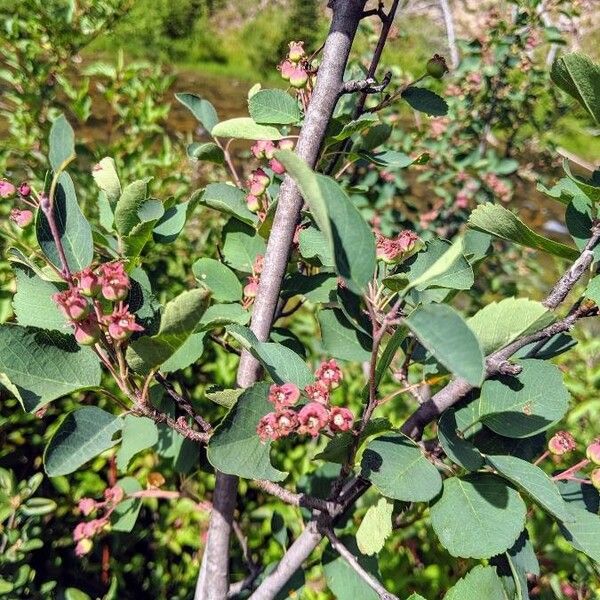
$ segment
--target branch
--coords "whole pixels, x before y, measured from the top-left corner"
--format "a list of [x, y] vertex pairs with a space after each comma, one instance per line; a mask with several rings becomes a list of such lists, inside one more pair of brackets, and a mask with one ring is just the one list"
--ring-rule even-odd
[[304, 494], [295, 493], [273, 482], [266, 480], [257, 480], [253, 482], [261, 489], [287, 503], [294, 506], [310, 508], [316, 510], [329, 514], [333, 513], [336, 507], [336, 503], [328, 501]]
[[446, 30], [452, 68], [455, 69], [458, 65], [460, 61], [456, 40], [453, 17], [448, 0], [439, 0], [440, 9], [444, 20]]
[[[295, 151], [312, 169], [316, 165], [327, 128], [337, 102], [350, 50], [367, 0], [344, 0], [332, 2], [333, 13], [331, 26], [323, 51], [323, 60], [319, 68], [319, 73]], [[260, 341], [267, 341], [277, 308], [282, 283], [303, 201], [298, 188], [292, 178], [286, 176], [280, 189], [278, 204], [271, 233], [268, 242], [250, 328]], [[229, 539], [237, 490], [237, 477], [217, 473], [215, 492], [206, 548], [194, 600], [224, 600], [229, 586], [228, 577]], [[247, 352], [242, 352], [236, 381], [240, 387], [248, 387], [256, 382], [260, 374], [260, 364]]]
[[353, 569], [378, 595], [381, 600], [399, 600], [398, 597], [388, 592], [381, 584], [378, 580], [362, 567], [354, 555], [347, 549], [330, 528], [324, 528], [323, 533], [328, 539], [331, 545], [340, 555]]
[[340, 94], [346, 94], [358, 92], [362, 92], [365, 94], [379, 93], [383, 91], [391, 81], [392, 73], [388, 70], [379, 85], [374, 77], [370, 77], [360, 80], [350, 80], [343, 83]]

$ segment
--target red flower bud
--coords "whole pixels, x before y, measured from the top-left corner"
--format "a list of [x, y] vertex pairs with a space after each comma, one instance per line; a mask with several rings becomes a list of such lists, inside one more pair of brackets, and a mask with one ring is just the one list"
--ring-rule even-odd
[[280, 150], [293, 150], [295, 145], [293, 140], [291, 139], [284, 139], [280, 141], [279, 140], [278, 147]]
[[330, 391], [329, 385], [323, 380], [319, 380], [313, 384], [305, 386], [305, 392], [307, 396], [311, 401], [321, 403], [319, 404], [329, 405]]
[[289, 79], [290, 85], [295, 88], [303, 88], [307, 84], [308, 80], [308, 74], [306, 70], [301, 67], [296, 67], [291, 71]]
[[596, 465], [600, 465], [600, 439], [597, 439], [588, 446], [586, 452], [586, 457], [592, 462]]
[[292, 75], [295, 70], [295, 65], [288, 60], [284, 60], [279, 66], [279, 69], [282, 77], [284, 80], [289, 81]]
[[22, 210], [14, 208], [10, 213], [10, 220], [14, 222], [18, 227], [24, 228], [31, 224], [33, 220], [34, 216], [32, 210]]
[[299, 433], [305, 433], [315, 437], [318, 435], [319, 431], [327, 425], [329, 420], [329, 411], [321, 404], [317, 402], [310, 402], [301, 409], [298, 415], [298, 418], [301, 425], [299, 429]]
[[128, 312], [128, 307], [124, 305], [123, 309], [115, 308], [112, 314], [106, 317], [106, 323], [108, 327], [108, 332], [112, 339], [118, 342], [125, 340], [131, 335], [131, 333], [144, 330], [144, 328], [135, 322], [135, 316]]
[[279, 175], [285, 173], [285, 167], [279, 161], [275, 159], [272, 159], [269, 161], [269, 165], [273, 172]]
[[96, 317], [94, 314], [90, 314], [85, 318], [75, 323], [74, 334], [76, 340], [78, 344], [86, 346], [92, 346], [97, 342], [100, 336], [100, 327]]
[[257, 432], [262, 442], [277, 439], [278, 436], [277, 431], [277, 417], [276, 413], [272, 412], [261, 418], [258, 424], [257, 428]]
[[343, 378], [343, 375], [341, 370], [334, 359], [322, 362], [316, 371], [315, 375], [319, 380], [324, 382], [330, 389], [336, 389]]
[[343, 432], [351, 429], [354, 419], [354, 415], [349, 409], [340, 407], [332, 407], [329, 419], [329, 426], [333, 432]]
[[288, 58], [291, 62], [296, 63], [303, 59], [305, 55], [304, 42], [301, 41], [297, 42], [293, 41], [289, 43], [289, 47]]
[[548, 449], [552, 454], [560, 456], [569, 452], [576, 448], [576, 443], [573, 437], [569, 432], [563, 431], [559, 431], [548, 441]]
[[289, 407], [294, 406], [300, 397], [300, 392], [297, 386], [291, 383], [285, 383], [287, 384], [279, 385], [275, 384], [270, 387], [268, 399], [276, 408], [278, 410]]
[[16, 189], [14, 185], [6, 180], [2, 179], [4, 180], [0, 180], [0, 197], [5, 198], [12, 197], [15, 193]]
[[79, 289], [82, 294], [88, 297], [93, 297], [97, 296], [101, 289], [101, 286], [97, 275], [89, 267], [74, 275], [79, 284]]
[[102, 264], [98, 270], [98, 277], [101, 288], [102, 294], [107, 300], [114, 301], [124, 300], [127, 296], [130, 285], [129, 277], [126, 273], [122, 261]]
[[86, 298], [81, 295], [78, 289], [74, 288], [70, 288], [62, 292], [59, 292], [53, 295], [53, 299], [66, 317], [73, 321], [79, 321], [85, 318], [89, 313], [90, 308]]
[[30, 185], [26, 182], [22, 182], [19, 186], [18, 188], [18, 192], [21, 197], [25, 198], [29, 197], [31, 193], [31, 189]]
[[260, 159], [261, 158], [271, 159], [275, 150], [275, 146], [272, 141], [268, 140], [259, 140], [250, 148], [255, 157]]

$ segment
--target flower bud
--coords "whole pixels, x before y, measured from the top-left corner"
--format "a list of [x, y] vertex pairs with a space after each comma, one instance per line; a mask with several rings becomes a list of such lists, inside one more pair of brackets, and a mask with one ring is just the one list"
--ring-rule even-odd
[[264, 158], [268, 159], [272, 158], [273, 154], [275, 150], [275, 146], [272, 141], [268, 140], [258, 140], [251, 148], [252, 152], [256, 158]]
[[591, 479], [592, 484], [596, 489], [600, 490], [600, 468], [596, 468], [591, 472], [590, 477], [590, 481]]
[[12, 197], [15, 193], [16, 189], [14, 185], [6, 180], [2, 179], [4, 180], [0, 180], [0, 197], [5, 198]]
[[335, 389], [339, 386], [340, 382], [343, 378], [343, 375], [341, 370], [334, 359], [322, 362], [319, 366], [315, 373], [318, 380], [322, 381], [327, 385], [329, 389]]
[[304, 42], [301, 41], [297, 42], [293, 41], [289, 43], [289, 47], [288, 58], [291, 62], [296, 63], [303, 59], [305, 57]]
[[296, 67], [291, 71], [289, 79], [290, 85], [295, 88], [299, 89], [305, 87], [308, 81], [308, 73], [301, 67]]
[[279, 385], [275, 384], [271, 385], [269, 392], [268, 399], [276, 408], [278, 411], [284, 408], [288, 408], [295, 405], [300, 396], [300, 392], [297, 386], [292, 383], [285, 383], [287, 384]]
[[600, 439], [597, 439], [588, 446], [586, 452], [586, 457], [592, 462], [596, 465], [600, 465]]
[[79, 289], [82, 294], [88, 297], [93, 297], [97, 296], [101, 289], [101, 286], [97, 275], [89, 267], [74, 276], [79, 284]]
[[253, 212], [257, 212], [260, 208], [260, 202], [257, 196], [254, 195], [250, 193], [251, 194], [247, 194], [245, 198], [248, 209]]
[[18, 192], [20, 196], [24, 198], [28, 198], [29, 197], [31, 193], [31, 189], [30, 185], [26, 182], [22, 182], [19, 186], [18, 188]]
[[246, 285], [243, 290], [243, 294], [245, 298], [252, 298], [256, 297], [258, 290], [258, 277], [249, 277]]
[[76, 288], [70, 288], [62, 292], [55, 293], [52, 297], [55, 302], [66, 317], [73, 321], [79, 321], [85, 318], [89, 313], [90, 308], [86, 298], [84, 298]]
[[280, 150], [293, 150], [295, 145], [293, 140], [291, 139], [284, 139], [280, 141], [279, 140], [278, 147]]
[[449, 70], [447, 66], [446, 62], [443, 56], [435, 54], [427, 63], [426, 68], [428, 75], [437, 79], [441, 79]]
[[285, 173], [285, 168], [282, 163], [281, 163], [276, 159], [271, 159], [269, 162], [269, 166], [272, 170], [276, 174], [280, 175]]
[[[79, 509], [83, 515], [88, 516], [96, 507], [96, 501], [91, 498], [82, 498], [77, 505]], [[76, 530], [77, 532], [77, 527]]]
[[126, 299], [130, 285], [129, 277], [126, 273], [122, 262], [113, 262], [111, 263], [106, 263], [100, 266], [98, 277], [101, 288], [102, 294], [104, 298], [110, 301], [118, 301]]
[[333, 407], [331, 410], [329, 420], [329, 426], [333, 432], [343, 432], [351, 429], [354, 419], [354, 415], [349, 409], [340, 407]]
[[310, 402], [302, 408], [298, 414], [298, 418], [301, 425], [299, 432], [308, 434], [315, 438], [321, 429], [326, 426], [329, 420], [329, 412], [325, 406], [317, 402]]
[[24, 228], [31, 224], [34, 218], [33, 212], [30, 210], [22, 210], [14, 208], [10, 213], [10, 220], [14, 222], [19, 228]]
[[277, 416], [275, 412], [271, 412], [261, 418], [258, 424], [257, 428], [257, 432], [261, 441], [264, 442], [271, 440], [277, 439], [278, 436], [277, 431]]
[[81, 557], [87, 554], [93, 549], [93, 543], [90, 539], [86, 538], [77, 542], [75, 549], [76, 556]]
[[94, 314], [90, 314], [85, 318], [75, 323], [74, 336], [78, 344], [85, 346], [92, 346], [98, 341], [101, 333], [99, 324]]
[[133, 332], [144, 331], [143, 327], [136, 323], [134, 315], [128, 312], [128, 306], [124, 306], [121, 308], [115, 308], [112, 314], [106, 317], [106, 323], [108, 327], [108, 333], [113, 340], [119, 342], [128, 339]]
[[559, 431], [548, 441], [548, 449], [552, 454], [560, 456], [565, 454], [575, 449], [576, 447], [576, 443], [573, 437], [569, 432], [563, 431]]
[[279, 65], [279, 69], [282, 77], [284, 80], [289, 81], [296, 67], [289, 60], [285, 60]]

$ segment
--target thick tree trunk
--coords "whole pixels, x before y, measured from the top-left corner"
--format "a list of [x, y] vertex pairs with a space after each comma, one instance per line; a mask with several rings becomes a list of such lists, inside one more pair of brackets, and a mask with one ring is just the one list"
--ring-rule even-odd
[[[331, 27], [323, 50], [323, 60], [319, 68], [315, 86], [296, 148], [296, 153], [312, 167], [316, 164], [329, 122], [340, 94], [344, 73], [352, 43], [367, 0], [335, 0], [329, 4], [333, 11]], [[297, 186], [291, 178], [286, 176], [280, 190], [277, 209], [267, 247], [259, 288], [254, 307], [251, 328], [259, 340], [267, 340], [279, 299], [280, 291], [303, 201]], [[225, 600], [229, 583], [229, 541], [237, 490], [237, 477], [218, 473], [217, 478], [207, 544], [194, 600]], [[237, 380], [239, 387], [247, 387], [256, 382], [260, 374], [260, 368], [256, 360], [245, 351], [240, 360]]]

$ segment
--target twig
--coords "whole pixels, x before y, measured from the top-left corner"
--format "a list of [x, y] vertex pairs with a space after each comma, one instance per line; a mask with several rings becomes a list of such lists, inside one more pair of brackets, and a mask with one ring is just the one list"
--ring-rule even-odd
[[381, 83], [377, 83], [376, 79], [372, 77], [360, 80], [348, 80], [342, 84], [340, 94], [346, 94], [360, 92], [365, 94], [380, 93], [389, 85], [392, 75], [391, 71], [387, 71]]
[[440, 10], [441, 10], [445, 25], [452, 68], [456, 68], [460, 61], [456, 40], [453, 17], [448, 0], [439, 0]]
[[328, 539], [331, 545], [359, 576], [366, 583], [376, 592], [381, 600], [399, 600], [398, 597], [388, 592], [377, 579], [362, 567], [356, 558], [344, 545], [337, 537], [331, 528], [323, 528], [322, 532]]
[[336, 507], [336, 503], [328, 501], [304, 494], [292, 492], [273, 482], [266, 480], [256, 480], [254, 482], [259, 488], [268, 493], [293, 506], [304, 507], [314, 509], [329, 514], [333, 513]]

